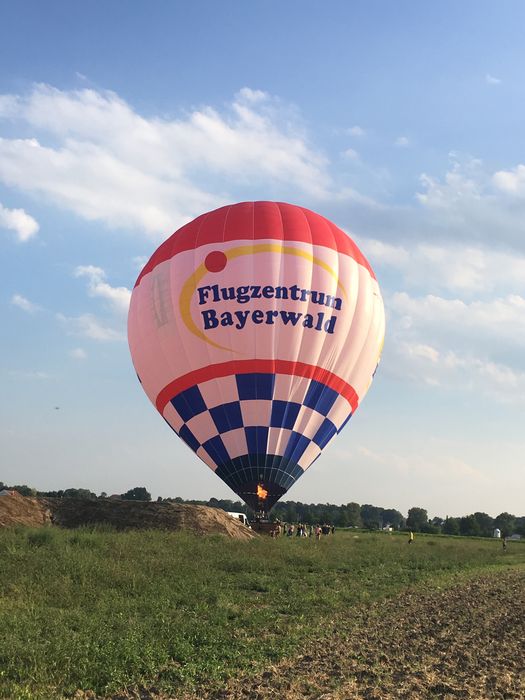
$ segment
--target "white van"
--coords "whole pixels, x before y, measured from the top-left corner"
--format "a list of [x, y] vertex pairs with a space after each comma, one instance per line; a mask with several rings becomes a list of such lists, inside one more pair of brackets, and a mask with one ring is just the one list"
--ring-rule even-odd
[[227, 512], [230, 516], [241, 521], [245, 526], [250, 527], [250, 524], [247, 517], [244, 513], [236, 512]]

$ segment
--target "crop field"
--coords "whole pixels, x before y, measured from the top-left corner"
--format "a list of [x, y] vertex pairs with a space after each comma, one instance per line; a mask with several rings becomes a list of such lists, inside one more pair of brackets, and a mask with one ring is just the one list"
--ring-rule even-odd
[[[221, 536], [198, 537], [184, 532], [137, 531], [119, 532], [105, 529], [13, 528], [0, 529], [0, 698], [47, 700], [64, 697], [175, 698], [398, 698], [403, 679], [395, 675], [407, 667], [417, 675], [406, 698], [519, 697], [524, 637], [525, 543], [511, 542], [504, 553], [501, 543], [492, 540], [420, 536], [409, 546], [405, 535], [340, 531], [319, 541], [298, 538], [231, 540]], [[460, 694], [461, 684], [448, 667], [450, 640], [472, 633], [464, 649], [489, 654], [493, 673], [501, 674], [501, 689], [490, 673], [482, 677], [486, 694]], [[443, 664], [433, 677], [423, 678], [430, 638], [436, 646], [429, 653]], [[461, 663], [468, 677], [479, 659], [464, 657]], [[484, 649], [493, 633], [504, 647]], [[501, 670], [493, 661], [501, 654]], [[480, 629], [489, 636], [477, 638]], [[467, 653], [459, 646], [454, 653]]]

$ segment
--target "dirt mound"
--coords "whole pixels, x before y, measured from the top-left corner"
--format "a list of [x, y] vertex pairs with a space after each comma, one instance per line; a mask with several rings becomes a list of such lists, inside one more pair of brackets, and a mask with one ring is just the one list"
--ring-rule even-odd
[[236, 539], [251, 539], [256, 535], [240, 522], [219, 509], [184, 504], [130, 501], [105, 499], [91, 500], [76, 499], [30, 498], [17, 495], [0, 496], [0, 527], [19, 524], [33, 526], [52, 524], [68, 528], [73, 528], [85, 525], [106, 524], [118, 530], [137, 529], [185, 530], [199, 535], [220, 534]]
[[0, 496], [0, 527], [18, 525], [22, 525], [36, 527], [50, 524], [52, 520], [52, 512], [42, 499], [22, 496], [15, 491], [13, 494], [9, 495]]
[[93, 500], [65, 499], [45, 499], [52, 511], [54, 524], [69, 528], [74, 528], [82, 525], [107, 524], [119, 530], [138, 529], [188, 530], [200, 535], [211, 534], [221, 534], [238, 539], [251, 539], [255, 535], [240, 522], [221, 510], [203, 506], [164, 502], [147, 502], [103, 499]]

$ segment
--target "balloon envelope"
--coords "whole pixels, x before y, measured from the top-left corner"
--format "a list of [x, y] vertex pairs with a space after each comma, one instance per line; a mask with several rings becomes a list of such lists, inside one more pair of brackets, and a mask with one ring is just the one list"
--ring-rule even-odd
[[133, 362], [142, 386], [156, 408], [181, 439], [254, 510], [267, 511], [291, 487], [351, 418], [369, 387], [378, 362], [384, 339], [384, 308], [376, 278], [368, 262], [351, 239], [327, 219], [301, 207], [275, 202], [244, 202], [209, 212], [182, 227], [160, 246], [140, 273], [133, 291], [128, 320], [128, 336]]

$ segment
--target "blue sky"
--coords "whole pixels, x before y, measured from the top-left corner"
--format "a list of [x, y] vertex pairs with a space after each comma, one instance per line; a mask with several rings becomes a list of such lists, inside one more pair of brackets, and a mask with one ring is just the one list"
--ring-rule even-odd
[[155, 495], [205, 498], [232, 494], [170, 431], [136, 383], [125, 337], [128, 296], [143, 262], [164, 238], [186, 221], [218, 205], [248, 199], [273, 199], [301, 204], [326, 216], [352, 235], [367, 254], [382, 286], [387, 314], [387, 335], [382, 363], [371, 390], [350, 425], [288, 494], [289, 499], [340, 503], [353, 500], [402, 509], [421, 505], [432, 515], [458, 515], [477, 510], [523, 514], [525, 371], [525, 187], [523, 49], [524, 5], [518, 2], [266, 2], [3, 3], [0, 12], [0, 226], [2, 342], [0, 348], [0, 480], [51, 489], [79, 486], [113, 493], [143, 484]]

